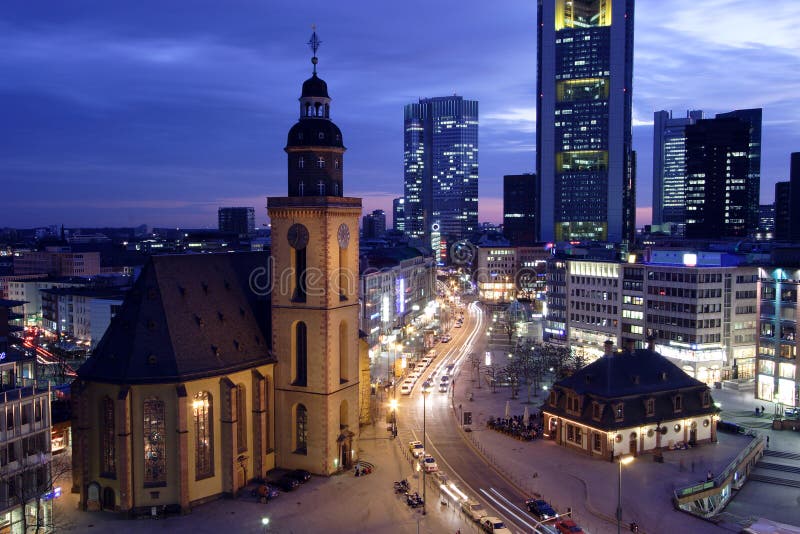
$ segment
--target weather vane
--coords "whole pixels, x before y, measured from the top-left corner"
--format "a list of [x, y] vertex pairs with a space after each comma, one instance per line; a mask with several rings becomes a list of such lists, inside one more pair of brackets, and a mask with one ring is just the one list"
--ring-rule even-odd
[[321, 43], [317, 36], [316, 31], [316, 25], [312, 25], [312, 35], [308, 43], [314, 54], [312, 58], [313, 70], [313, 74], [316, 74], [316, 66], [318, 62], [318, 58], [316, 57], [317, 51]]

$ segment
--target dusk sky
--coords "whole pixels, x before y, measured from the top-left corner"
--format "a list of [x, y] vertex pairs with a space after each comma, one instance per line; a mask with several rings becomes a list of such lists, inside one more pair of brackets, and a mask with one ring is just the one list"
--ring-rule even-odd
[[[345, 195], [363, 197], [365, 210], [391, 207], [391, 198], [403, 195], [403, 105], [419, 98], [457, 94], [479, 101], [480, 221], [500, 221], [502, 210], [502, 175], [535, 171], [536, 0], [444, 2], [280, 1], [36, 2], [25, 0], [0, 4], [0, 180], [2, 195], [0, 226], [28, 227], [62, 223], [68, 226], [160, 226], [215, 227], [217, 206], [231, 205], [255, 206], [258, 224], [266, 222], [265, 197], [286, 195], [286, 133], [298, 118], [300, 87], [312, 71], [307, 43], [314, 22], [321, 40], [319, 74], [329, 85], [332, 118], [342, 130], [345, 144]], [[774, 201], [774, 182], [788, 179], [789, 153], [800, 150], [800, 40], [797, 36], [800, 2], [737, 0], [644, 0], [636, 3], [633, 101], [634, 147], [637, 151], [637, 226], [649, 223], [652, 194], [652, 119], [654, 110], [671, 109], [680, 117], [688, 109], [703, 109], [707, 115], [739, 108], [763, 107], [761, 204]]]

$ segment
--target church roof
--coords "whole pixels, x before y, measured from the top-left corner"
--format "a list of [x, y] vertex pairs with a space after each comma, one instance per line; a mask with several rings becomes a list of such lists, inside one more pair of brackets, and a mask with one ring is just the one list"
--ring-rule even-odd
[[271, 334], [269, 296], [257, 288], [268, 287], [268, 252], [243, 252], [239, 253], [155, 256], [151, 257], [93, 354], [78, 371], [78, 376], [85, 380], [126, 384], [147, 383], [166, 383], [201, 378], [239, 370], [274, 361], [270, 352]]
[[322, 118], [303, 118], [290, 129], [287, 139], [287, 147], [333, 147], [344, 148], [343, 144], [341, 131], [335, 123], [328, 119]]
[[580, 394], [590, 394], [608, 398], [652, 393], [685, 388], [705, 387], [705, 384], [687, 374], [661, 354], [648, 349], [638, 349], [632, 352], [622, 352], [602, 357], [556, 384]]
[[301, 98], [310, 97], [319, 97], [330, 98], [327, 91], [327, 83], [316, 75], [316, 71], [312, 76], [303, 83]]

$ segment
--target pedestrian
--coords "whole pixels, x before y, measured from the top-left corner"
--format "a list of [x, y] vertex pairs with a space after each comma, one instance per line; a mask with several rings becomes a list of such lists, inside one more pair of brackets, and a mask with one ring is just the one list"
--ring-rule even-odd
[[770, 438], [768, 435], [766, 438], [766, 444], [767, 448], [769, 448], [769, 444]]
[[759, 409], [758, 405], [755, 409], [755, 415], [758, 416], [759, 416]]

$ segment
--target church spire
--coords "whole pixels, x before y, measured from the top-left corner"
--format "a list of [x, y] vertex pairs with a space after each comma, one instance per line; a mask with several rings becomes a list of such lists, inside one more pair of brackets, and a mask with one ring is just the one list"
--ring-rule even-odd
[[313, 75], [317, 75], [316, 66], [318, 62], [317, 51], [321, 43], [316, 33], [316, 25], [312, 25], [312, 34], [308, 44], [312, 51], [313, 55], [311, 61], [313, 65]]

